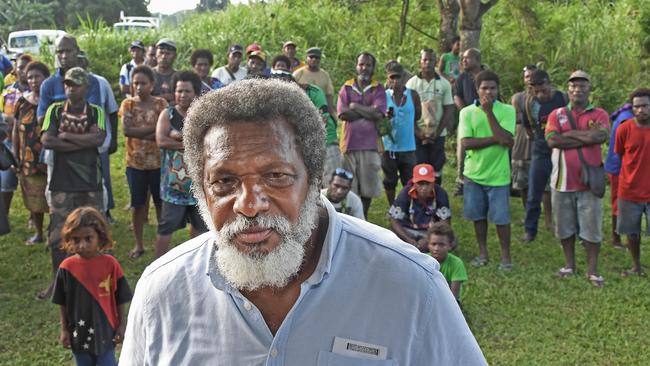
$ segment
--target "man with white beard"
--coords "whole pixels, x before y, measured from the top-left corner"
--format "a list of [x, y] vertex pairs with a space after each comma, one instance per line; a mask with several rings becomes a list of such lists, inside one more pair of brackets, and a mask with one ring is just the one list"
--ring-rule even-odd
[[317, 110], [299, 87], [282, 81], [253, 79], [235, 83], [196, 100], [188, 112], [183, 133], [185, 154], [203, 216], [211, 231], [174, 248], [147, 268], [138, 282], [131, 308], [119, 365], [418, 365], [439, 364], [486, 365], [485, 360], [433, 258], [419, 253], [387, 230], [346, 215], [338, 214], [319, 193], [324, 157], [324, 126]]

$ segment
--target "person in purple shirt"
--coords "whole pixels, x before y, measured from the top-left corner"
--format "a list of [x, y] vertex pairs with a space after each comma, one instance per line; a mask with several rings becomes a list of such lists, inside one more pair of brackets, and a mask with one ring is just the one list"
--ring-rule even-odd
[[616, 132], [621, 123], [629, 119], [634, 117], [631, 103], [626, 103], [610, 115], [610, 119], [612, 122], [609, 147], [606, 159], [604, 163], [604, 168], [610, 181], [610, 191], [612, 214], [611, 218], [612, 230], [612, 246], [617, 249], [625, 249], [625, 246], [622, 244], [620, 235], [616, 232], [618, 213], [618, 178], [621, 167], [621, 159], [619, 155], [615, 153], [615, 140]]
[[381, 182], [379, 176], [381, 161], [378, 142], [379, 138], [377, 124], [386, 116], [386, 95], [384, 86], [372, 78], [376, 64], [375, 56], [367, 52], [363, 52], [358, 55], [356, 63], [357, 77], [346, 81], [339, 91], [337, 110], [339, 119], [344, 121], [341, 143], [341, 150], [343, 154], [343, 168], [351, 172], [356, 178], [352, 190], [361, 197], [366, 218], [373, 197], [379, 197], [381, 193]]

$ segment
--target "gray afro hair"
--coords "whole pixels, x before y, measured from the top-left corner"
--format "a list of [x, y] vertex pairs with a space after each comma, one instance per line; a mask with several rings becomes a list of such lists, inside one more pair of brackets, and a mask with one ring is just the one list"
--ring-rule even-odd
[[204, 172], [204, 138], [212, 127], [244, 122], [252, 122], [262, 124], [282, 118], [293, 128], [296, 142], [307, 170], [309, 185], [316, 184], [322, 176], [325, 152], [325, 128], [318, 111], [303, 90], [294, 83], [271, 79], [249, 79], [235, 82], [225, 87], [206, 94], [194, 101], [188, 111], [183, 128], [184, 157], [187, 163], [190, 175], [194, 183], [193, 191], [197, 198], [203, 199], [202, 185]]

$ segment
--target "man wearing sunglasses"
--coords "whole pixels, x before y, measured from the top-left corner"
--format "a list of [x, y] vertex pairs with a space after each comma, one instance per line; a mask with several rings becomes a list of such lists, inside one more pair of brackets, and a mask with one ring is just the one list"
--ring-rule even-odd
[[352, 173], [342, 168], [336, 168], [331, 177], [328, 188], [321, 189], [321, 192], [330, 202], [336, 211], [365, 220], [362, 202], [358, 195], [351, 191], [353, 177]]

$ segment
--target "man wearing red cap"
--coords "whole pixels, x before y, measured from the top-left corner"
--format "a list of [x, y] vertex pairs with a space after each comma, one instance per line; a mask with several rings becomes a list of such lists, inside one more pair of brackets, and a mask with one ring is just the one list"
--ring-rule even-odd
[[451, 217], [451, 211], [447, 193], [441, 186], [435, 183], [435, 173], [433, 167], [429, 164], [418, 164], [413, 169], [413, 179], [401, 191], [389, 209], [390, 227], [401, 239], [415, 246], [423, 252], [427, 252], [426, 232], [432, 222], [446, 221], [450, 225]]

